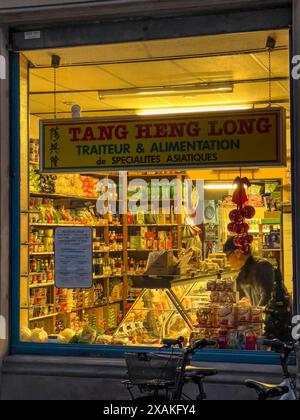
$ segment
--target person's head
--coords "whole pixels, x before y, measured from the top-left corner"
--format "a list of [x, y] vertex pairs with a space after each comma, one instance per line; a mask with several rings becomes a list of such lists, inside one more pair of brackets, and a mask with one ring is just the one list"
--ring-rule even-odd
[[229, 237], [226, 242], [224, 246], [224, 253], [226, 254], [227, 260], [231, 267], [238, 270], [244, 267], [245, 264], [251, 255], [251, 249], [249, 246], [249, 252], [247, 253], [242, 253], [234, 243], [234, 237]]

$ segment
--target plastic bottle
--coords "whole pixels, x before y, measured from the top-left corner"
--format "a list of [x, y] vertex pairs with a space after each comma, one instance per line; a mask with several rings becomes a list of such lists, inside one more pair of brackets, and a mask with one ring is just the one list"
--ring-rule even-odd
[[101, 257], [99, 260], [99, 275], [103, 276], [101, 275], [103, 275], [103, 260]]
[[238, 329], [238, 346], [240, 350], [245, 350], [246, 344], [245, 330], [243, 326], [240, 326]]
[[257, 343], [257, 339], [255, 334], [253, 328], [249, 328], [247, 332], [246, 333], [246, 350], [252, 351], [256, 350]]
[[131, 258], [130, 261], [129, 267], [129, 271], [134, 272], [135, 270], [135, 262], [133, 258]]
[[230, 332], [228, 336], [228, 347], [231, 349], [238, 349], [239, 346], [238, 335], [237, 331], [234, 330]]
[[220, 330], [219, 341], [218, 339], [219, 349], [227, 349], [227, 330], [223, 328]]
[[144, 224], [144, 213], [142, 211], [138, 211], [137, 216], [137, 224], [142, 225]]
[[133, 217], [130, 210], [128, 210], [127, 219], [127, 224], [129, 225], [133, 224]]

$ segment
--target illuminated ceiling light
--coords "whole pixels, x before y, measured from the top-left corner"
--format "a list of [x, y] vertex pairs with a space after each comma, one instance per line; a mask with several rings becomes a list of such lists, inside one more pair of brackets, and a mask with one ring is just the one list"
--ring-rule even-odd
[[[204, 186], [204, 189], [207, 190], [236, 190], [237, 188], [237, 184], [225, 184], [219, 183], [221, 184], [208, 184]], [[245, 187], [243, 188], [248, 189], [248, 186], [246, 185], [243, 186]]]
[[185, 94], [196, 96], [197, 95], [209, 93], [233, 93], [233, 83], [219, 83], [208, 83], [188, 84], [184, 85], [162, 86], [146, 88], [136, 88], [122, 89], [108, 90], [98, 91], [98, 95], [100, 100], [110, 97], [133, 97], [138, 96], [143, 97], [143, 96], [147, 97], [151, 96], [155, 97], [164, 95], [165, 96], [185, 96]]
[[199, 113], [216, 112], [227, 111], [231, 111], [248, 110], [254, 108], [250, 105], [229, 105], [227, 106], [218, 106], [202, 107], [198, 107], [166, 108], [161, 108], [142, 110], [136, 112], [137, 115], [144, 116], [154, 116], [180, 114]]

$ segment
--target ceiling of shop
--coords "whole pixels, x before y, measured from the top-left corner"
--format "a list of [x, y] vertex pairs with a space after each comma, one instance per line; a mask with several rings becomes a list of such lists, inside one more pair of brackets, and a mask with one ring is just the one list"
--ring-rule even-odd
[[[289, 31], [277, 31], [272, 33], [263, 32], [216, 36], [127, 44], [29, 52], [24, 53], [33, 66], [30, 72], [30, 112], [40, 118], [52, 118], [54, 110], [54, 72], [51, 66], [51, 55], [56, 54], [61, 57], [61, 66], [57, 71], [57, 90], [64, 93], [57, 93], [57, 110], [61, 118], [69, 117], [72, 104], [80, 104], [84, 116], [91, 116], [131, 114], [138, 110], [150, 108], [161, 108], [181, 106], [194, 106], [240, 104], [249, 104], [255, 106], [267, 106], [269, 99], [268, 75], [268, 53], [265, 48], [267, 38], [270, 34], [278, 41], [272, 55], [272, 93], [273, 104], [283, 106], [289, 111]], [[107, 97], [99, 100], [98, 91], [139, 87], [150, 87], [199, 83], [205, 82], [233, 82], [233, 92], [190, 95], [186, 93], [174, 96], [163, 94], [158, 97]]]

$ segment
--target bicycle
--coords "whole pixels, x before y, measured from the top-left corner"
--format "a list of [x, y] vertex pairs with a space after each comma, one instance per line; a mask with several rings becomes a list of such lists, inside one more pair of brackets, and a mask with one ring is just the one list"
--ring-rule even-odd
[[255, 381], [256, 380], [246, 380], [245, 385], [249, 388], [255, 390], [258, 396], [258, 400], [264, 401], [271, 399], [278, 398], [285, 401], [290, 400], [294, 401], [297, 400], [296, 383], [289, 371], [288, 363], [290, 355], [299, 347], [294, 343], [285, 343], [277, 339], [273, 340], [264, 340], [263, 344], [268, 347], [280, 354], [280, 363], [282, 368], [284, 381], [280, 384], [276, 385], [267, 384]]
[[[132, 372], [128, 363], [127, 365], [129, 368], [129, 379], [122, 382], [126, 387], [132, 399], [136, 401], [154, 401], [161, 402], [176, 401], [184, 399], [193, 400], [183, 393], [185, 385], [191, 382], [195, 384], [198, 388], [198, 394], [196, 401], [206, 400], [206, 394], [204, 389], [203, 380], [207, 377], [215, 376], [218, 372], [214, 369], [197, 367], [189, 364], [194, 353], [207, 347], [215, 346], [215, 342], [204, 340], [199, 340], [194, 343], [181, 352], [180, 366], [176, 366], [171, 375], [166, 375], [167, 368], [168, 363], [162, 366], [161, 373], [158, 377], [150, 379], [140, 380], [136, 380], [135, 375], [136, 371]], [[176, 340], [163, 340], [163, 349], [172, 349], [178, 346], [179, 349], [182, 350], [184, 339], [181, 337]], [[157, 353], [139, 353], [137, 356], [137, 361], [140, 357], [140, 362], [150, 362], [153, 355], [157, 355]], [[136, 386], [141, 393], [151, 392], [151, 395], [134, 398], [133, 390]], [[178, 353], [172, 353], [164, 359], [171, 361], [173, 356], [179, 357]], [[160, 394], [164, 391], [164, 395]]]

